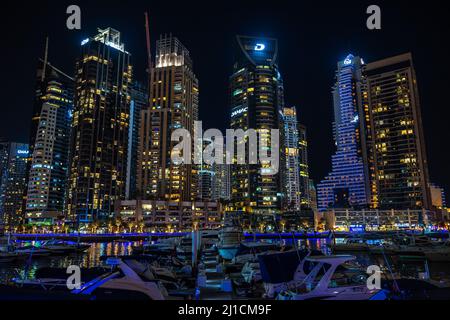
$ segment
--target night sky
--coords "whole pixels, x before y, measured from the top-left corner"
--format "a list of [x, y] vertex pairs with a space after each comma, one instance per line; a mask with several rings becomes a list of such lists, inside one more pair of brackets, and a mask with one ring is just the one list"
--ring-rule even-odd
[[[112, 27], [120, 31], [127, 51], [131, 52], [136, 79], [145, 81], [146, 54], [144, 20], [144, 11], [150, 11], [152, 47], [160, 33], [173, 33], [189, 50], [194, 62], [194, 70], [200, 82], [200, 117], [204, 122], [203, 127], [226, 129], [229, 124], [227, 88], [233, 62], [233, 46], [236, 34], [273, 37], [279, 39], [279, 65], [285, 85], [286, 104], [297, 106], [300, 121], [308, 127], [310, 173], [317, 184], [329, 171], [331, 166], [331, 155], [334, 151], [332, 135], [332, 100], [331, 93], [337, 61], [344, 59], [349, 52], [358, 55], [368, 62], [411, 51], [415, 62], [421, 98], [423, 119], [431, 181], [450, 190], [450, 171], [447, 167], [450, 133], [448, 126], [450, 79], [449, 53], [446, 47], [449, 40], [449, 10], [442, 1], [433, 1], [420, 4], [410, 1], [261, 1], [211, 1], [195, 4], [191, 1], [144, 1], [140, 0], [114, 1], [93, 0], [89, 1], [67, 1], [17, 1], [1, 14], [2, 43], [0, 53], [2, 59], [0, 136], [13, 141], [27, 142], [32, 110], [37, 59], [43, 56], [45, 35], [50, 37], [49, 62], [67, 73], [73, 74], [75, 57], [79, 54], [81, 40], [96, 34], [97, 27]], [[371, 31], [366, 28], [366, 7], [371, 4], [378, 4], [382, 11], [382, 30]], [[82, 13], [82, 30], [71, 31], [66, 28], [66, 7], [71, 4], [80, 5]]]

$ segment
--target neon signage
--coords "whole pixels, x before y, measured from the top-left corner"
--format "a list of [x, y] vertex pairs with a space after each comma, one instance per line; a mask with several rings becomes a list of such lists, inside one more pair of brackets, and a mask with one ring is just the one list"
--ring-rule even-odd
[[263, 51], [265, 49], [265, 45], [263, 44], [256, 44], [254, 50], [257, 51]]

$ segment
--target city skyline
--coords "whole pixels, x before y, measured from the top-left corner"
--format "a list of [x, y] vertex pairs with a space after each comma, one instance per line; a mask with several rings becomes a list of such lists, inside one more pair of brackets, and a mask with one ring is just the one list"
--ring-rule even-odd
[[[332, 106], [330, 88], [333, 83], [334, 63], [344, 58], [346, 54], [351, 52], [359, 55], [368, 61], [374, 61], [412, 50], [418, 75], [419, 88], [422, 104], [425, 137], [429, 161], [431, 181], [447, 189], [449, 185], [449, 178], [443, 163], [444, 151], [437, 147], [439, 139], [443, 139], [442, 126], [432, 126], [431, 123], [442, 121], [429, 109], [445, 111], [435, 96], [440, 89], [430, 87], [444, 85], [437, 84], [429, 77], [423, 75], [430, 71], [426, 64], [434, 62], [425, 59], [423, 53], [419, 50], [413, 50], [418, 47], [419, 40], [411, 44], [404, 32], [405, 41], [384, 48], [386, 52], [382, 53], [380, 47], [369, 50], [368, 45], [375, 36], [365, 29], [363, 21], [365, 15], [361, 14], [360, 32], [355, 35], [356, 40], [354, 45], [349, 44], [337, 45], [335, 50], [326, 55], [334, 56], [334, 60], [324, 58], [319, 60], [324, 64], [316, 66], [317, 74], [298, 76], [304, 80], [291, 81], [295, 73], [291, 69], [293, 58], [287, 53], [292, 45], [296, 49], [301, 40], [289, 41], [288, 36], [277, 37], [281, 27], [273, 28], [278, 30], [263, 28], [256, 30], [261, 25], [256, 17], [259, 13], [254, 13], [246, 24], [235, 27], [235, 29], [253, 29], [248, 32], [239, 32], [235, 33], [253, 34], [266, 33], [278, 38], [281, 47], [280, 68], [283, 72], [287, 89], [287, 105], [297, 105], [300, 123], [306, 124], [309, 134], [310, 148], [309, 152], [310, 162], [310, 174], [317, 183], [324, 177], [331, 167], [330, 156], [334, 150], [331, 135]], [[114, 9], [111, 16], [104, 15], [100, 17], [94, 15], [95, 8], [80, 4], [81, 8], [85, 8], [89, 20], [85, 19], [81, 30], [70, 34], [67, 30], [51, 32], [37, 31], [49, 35], [50, 39], [50, 61], [63, 70], [70, 73], [70, 63], [60, 63], [64, 59], [58, 55], [58, 45], [63, 46], [70, 45], [73, 49], [73, 54], [77, 55], [77, 47], [80, 43], [72, 39], [83, 39], [94, 33], [89, 31], [99, 27], [115, 26], [124, 22], [118, 22]], [[224, 127], [229, 112], [226, 101], [226, 82], [211, 91], [211, 86], [210, 82], [216, 79], [215, 75], [202, 76], [205, 67], [202, 62], [197, 62], [194, 67], [194, 71], [199, 69], [198, 76], [202, 88], [200, 96], [200, 118], [205, 121], [208, 127]], [[221, 50], [210, 50], [207, 45], [199, 46], [193, 30], [182, 32], [177, 24], [159, 23], [160, 18], [157, 14], [159, 9], [155, 7], [154, 14], [151, 13], [151, 34], [153, 41], [158, 35], [157, 31], [171, 32], [181, 40], [190, 50], [194, 61], [204, 61], [201, 56], [209, 52], [213, 55]], [[131, 50], [134, 68], [138, 79], [142, 77], [145, 61], [145, 41], [143, 23], [143, 11], [136, 8], [127, 20], [133, 17], [140, 17], [140, 22], [129, 23], [141, 36], [128, 36], [130, 25], [124, 29], [117, 27], [123, 34], [125, 41], [139, 50]], [[7, 121], [3, 127], [0, 135], [10, 140], [27, 142], [27, 126], [23, 126], [19, 132], [16, 128], [8, 128], [12, 111], [8, 110], [2, 120]], [[38, 37], [32, 40], [37, 44], [33, 49], [35, 56], [28, 55], [34, 67], [23, 77], [27, 78], [35, 73], [35, 67], [37, 59], [42, 57], [44, 44], [44, 36]], [[234, 34], [235, 30], [225, 31], [219, 29], [216, 38], [209, 46], [217, 46], [218, 42], [229, 43], [234, 40]], [[318, 83], [316, 78], [326, 78], [330, 81], [320, 81], [321, 90], [320, 96], [316, 95], [317, 107], [306, 91], [312, 88], [314, 83]], [[212, 105], [218, 105], [217, 113], [225, 116], [212, 118], [208, 114], [208, 108]], [[268, 19], [278, 20], [289, 15], [281, 8]], [[228, 50], [227, 57], [224, 61], [229, 74], [232, 55]], [[217, 92], [221, 93], [219, 97], [223, 102], [210, 104], [211, 98]], [[315, 60], [309, 49], [305, 49], [297, 55], [308, 56], [309, 60]], [[311, 82], [300, 86], [300, 94], [295, 92], [294, 85], [307, 80]], [[306, 68], [308, 64], [301, 59], [295, 59], [301, 68]], [[14, 117], [24, 123], [28, 123], [29, 116], [23, 115], [22, 118]], [[57, 42], [63, 32], [69, 37], [63, 41]], [[354, 42], [344, 36], [342, 42], [349, 43]], [[393, 22], [389, 18], [389, 10], [386, 15], [386, 20], [388, 24]], [[26, 105], [25, 98], [20, 98], [20, 106]], [[401, 22], [405, 22], [407, 14], [400, 15]], [[313, 110], [317, 108], [322, 112], [320, 117]], [[367, 41], [362, 40], [360, 35], [367, 35]], [[262, 17], [268, 17], [267, 13], [259, 12]], [[408, 26], [404, 25], [399, 31], [406, 30]], [[389, 8], [398, 14], [398, 8]], [[99, 21], [112, 21], [106, 25]], [[18, 103], [16, 97], [12, 102], [13, 105]], [[33, 95], [33, 90], [29, 89], [28, 95]], [[25, 91], [27, 87], [24, 85], [20, 88]], [[344, 24], [343, 31], [349, 26]], [[328, 17], [329, 13], [325, 12], [324, 16]], [[360, 7], [351, 8], [356, 11]], [[27, 109], [31, 114], [31, 106]], [[62, 15], [61, 22], [66, 18]], [[413, 7], [408, 10], [418, 10]], [[320, 50], [319, 56], [324, 55]], [[310, 39], [304, 43], [311, 43]], [[312, 92], [319, 92], [317, 88]], [[187, 37], [190, 33], [193, 38]], [[323, 69], [329, 70], [323, 73]], [[220, 78], [220, 72], [216, 77]]]

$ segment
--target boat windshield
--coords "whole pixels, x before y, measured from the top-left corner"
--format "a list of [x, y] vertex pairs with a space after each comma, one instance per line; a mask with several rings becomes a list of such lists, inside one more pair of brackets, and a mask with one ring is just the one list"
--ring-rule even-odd
[[360, 271], [343, 270], [341, 271], [336, 271], [333, 275], [328, 286], [330, 288], [335, 288], [351, 286], [363, 285], [367, 283], [367, 274], [364, 273]]

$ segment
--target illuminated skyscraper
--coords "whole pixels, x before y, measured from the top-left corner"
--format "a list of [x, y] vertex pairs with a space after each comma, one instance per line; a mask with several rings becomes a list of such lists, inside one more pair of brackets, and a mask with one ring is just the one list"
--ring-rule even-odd
[[23, 210], [26, 190], [26, 176], [27, 164], [29, 152], [27, 144], [11, 142], [6, 142], [2, 141], [0, 144], [0, 201], [0, 226], [3, 222], [8, 227], [16, 226], [24, 221], [24, 214]]
[[[236, 61], [234, 65], [234, 72], [230, 78], [230, 94], [231, 128], [236, 130], [241, 129], [245, 132], [249, 129], [255, 129], [263, 138], [265, 145], [270, 146], [270, 137], [271, 129], [279, 129], [280, 125], [279, 113], [284, 106], [284, 95], [283, 82], [277, 66], [278, 44], [276, 39], [241, 36], [237, 36], [236, 55]], [[236, 210], [240, 210], [250, 213], [274, 213], [280, 210], [281, 203], [281, 189], [280, 173], [269, 175], [261, 175], [261, 169], [266, 170], [269, 164], [249, 164], [248, 153], [246, 152], [247, 157], [245, 165], [232, 164], [232, 201]]]
[[[213, 181], [215, 173], [213, 170], [214, 166], [205, 162], [202, 154], [202, 164], [198, 166], [199, 170], [198, 171], [198, 188], [197, 197], [199, 200], [206, 201], [213, 199]], [[203, 147], [202, 150], [203, 150], [209, 145], [214, 142], [210, 139], [203, 139], [202, 142]]]
[[35, 101], [30, 136], [30, 141], [32, 141], [27, 185], [26, 216], [28, 222], [51, 222], [53, 218], [62, 215], [64, 208], [64, 201], [67, 184], [67, 179], [69, 160], [69, 148], [73, 107], [73, 97], [74, 79], [50, 64], [40, 60], [41, 64], [38, 69]]
[[213, 176], [212, 179], [212, 200], [218, 201], [219, 200], [229, 201], [231, 198], [231, 165], [225, 163], [219, 164], [214, 163], [212, 167]]
[[131, 90], [130, 117], [129, 137], [128, 148], [127, 165], [126, 198], [129, 199], [136, 199], [137, 193], [137, 172], [139, 164], [138, 162], [139, 142], [139, 133], [141, 122], [141, 112], [148, 107], [148, 92], [147, 87], [136, 81], [134, 81]]
[[363, 63], [361, 58], [350, 55], [344, 60], [339, 62], [336, 75], [337, 81], [333, 91], [334, 103], [334, 124], [336, 152], [332, 157], [332, 170], [324, 180], [318, 186], [318, 210], [325, 210], [330, 207], [363, 207], [368, 205], [370, 201], [366, 145], [364, 123], [359, 119], [364, 119], [363, 106], [363, 98], [364, 84], [362, 76]]
[[114, 211], [114, 201], [125, 199], [126, 185], [128, 140], [130, 120], [130, 111], [132, 76], [132, 68], [130, 62], [130, 54], [126, 51], [119, 32], [111, 28], [100, 30], [97, 35], [82, 42], [81, 55], [76, 64], [76, 77], [75, 106], [73, 115], [70, 177], [67, 203], [68, 215], [75, 222], [84, 222], [111, 217]]
[[193, 71], [193, 65], [189, 52], [177, 38], [165, 35], [160, 37], [156, 45], [156, 62], [150, 73], [149, 108], [142, 111], [141, 116], [142, 122], [140, 134], [139, 170], [138, 175], [138, 187], [144, 199], [155, 199], [177, 201], [188, 201], [197, 199], [198, 174], [196, 165], [183, 164], [178, 165], [171, 162], [171, 152], [178, 142], [171, 142], [171, 136], [174, 130], [183, 128], [190, 132], [193, 139], [194, 135], [194, 123], [198, 118], [199, 88], [197, 79]]
[[300, 210], [301, 206], [301, 197], [302, 199], [300, 181], [300, 152], [299, 129], [296, 108], [294, 107], [284, 107], [281, 112], [283, 127], [283, 134], [282, 132], [284, 150], [283, 161], [284, 166], [281, 170], [283, 187], [285, 194], [284, 203], [283, 207], [288, 210]]
[[429, 181], [428, 168], [423, 130], [417, 81], [411, 54], [407, 53], [367, 64], [364, 74], [366, 78], [368, 96], [367, 111], [369, 134], [371, 138], [370, 164], [372, 180], [373, 206], [377, 208], [386, 209], [430, 208], [431, 204], [428, 186]]
[[299, 153], [300, 169], [299, 173], [300, 177], [300, 186], [301, 202], [301, 206], [304, 207], [311, 208], [310, 180], [309, 177], [308, 152], [307, 132], [306, 126], [300, 124], [298, 125], [299, 133]]

